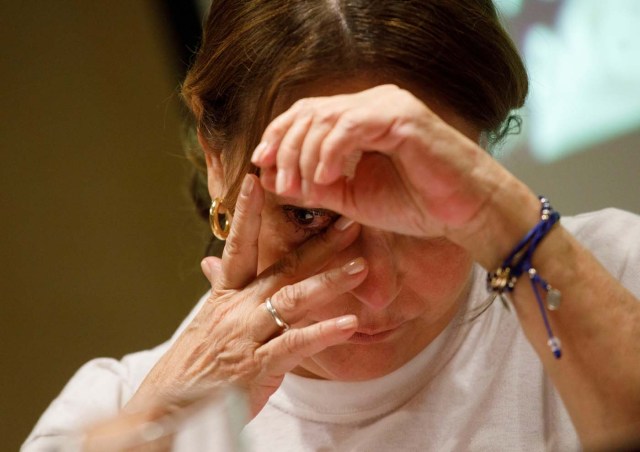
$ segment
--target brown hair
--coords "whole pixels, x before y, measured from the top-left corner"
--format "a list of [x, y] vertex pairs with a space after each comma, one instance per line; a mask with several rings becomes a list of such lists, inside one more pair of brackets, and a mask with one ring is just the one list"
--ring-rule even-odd
[[[252, 151], [273, 114], [274, 104], [278, 96], [289, 88], [312, 80], [347, 77], [366, 72], [391, 79], [404, 80], [421, 87], [483, 131], [490, 143], [499, 141], [509, 130], [511, 110], [523, 105], [528, 87], [526, 71], [513, 43], [501, 25], [492, 0], [214, 0], [205, 25], [202, 43], [182, 88], [183, 97], [195, 117], [195, 124], [213, 149], [219, 150], [226, 169], [227, 203], [234, 205], [243, 173], [254, 170], [249, 160]], [[191, 189], [201, 214], [206, 217], [209, 204], [205, 177], [197, 174]], [[191, 149], [191, 156], [203, 171], [202, 149]]]

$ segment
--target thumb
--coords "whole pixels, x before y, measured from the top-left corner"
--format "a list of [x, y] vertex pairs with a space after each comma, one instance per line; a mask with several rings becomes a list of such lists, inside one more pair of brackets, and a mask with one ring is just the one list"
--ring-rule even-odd
[[201, 262], [201, 269], [208, 280], [212, 286], [218, 278], [221, 272], [221, 259], [217, 257], [210, 256], [205, 258]]

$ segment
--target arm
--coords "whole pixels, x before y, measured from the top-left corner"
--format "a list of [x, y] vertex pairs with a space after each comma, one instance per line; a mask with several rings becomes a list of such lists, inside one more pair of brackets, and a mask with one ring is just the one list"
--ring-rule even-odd
[[343, 315], [282, 331], [265, 308], [265, 300], [268, 296], [280, 315], [293, 325], [304, 317], [308, 307], [319, 306], [360, 284], [367, 274], [366, 263], [360, 258], [332, 269], [328, 264], [335, 254], [353, 242], [359, 233], [359, 225], [338, 220], [324, 232], [316, 235], [257, 275], [257, 246], [264, 193], [252, 174], [245, 181], [222, 259], [210, 257], [202, 261], [203, 271], [212, 283], [212, 289], [195, 314], [177, 336], [150, 360], [131, 362], [129, 367], [110, 359], [114, 372], [80, 372], [45, 414], [25, 444], [25, 448], [55, 445], [84, 431], [83, 446], [103, 445], [103, 437], [121, 434], [126, 437], [130, 430], [167, 415], [193, 395], [215, 393], [220, 386], [230, 384], [246, 391], [251, 417], [258, 413], [271, 395], [279, 386], [285, 374], [306, 357], [348, 339], [358, 326], [355, 315]]
[[[131, 381], [131, 374], [126, 363], [112, 359], [101, 358], [92, 360], [80, 368], [67, 384], [59, 396], [54, 400], [43, 414], [22, 447], [22, 451], [39, 450], [56, 450], [77, 434], [88, 425], [101, 419], [113, 416], [120, 410], [123, 402], [131, 396], [135, 382]], [[162, 352], [162, 346], [151, 351], [137, 353], [127, 357], [128, 364], [140, 368], [150, 368]]]
[[[516, 244], [539, 220], [540, 205], [536, 195], [476, 145], [478, 132], [446, 109], [439, 112], [455, 129], [413, 95], [392, 85], [384, 85], [353, 94], [299, 101], [272, 122], [264, 133], [262, 145], [255, 152], [252, 161], [262, 169], [262, 182], [266, 189], [298, 199], [301, 203], [330, 209], [366, 225], [402, 234], [424, 237], [443, 236], [465, 248], [487, 270], [495, 270]], [[526, 278], [521, 278], [513, 294], [514, 304], [524, 330], [561, 395], [583, 443], [588, 447], [633, 440], [640, 423], [640, 302], [617, 281], [562, 226], [556, 226], [541, 243], [532, 261], [538, 272], [563, 294], [563, 306], [551, 315], [552, 326], [563, 343], [564, 357], [555, 361], [546, 344], [547, 340], [536, 302]], [[287, 180], [279, 175], [284, 167], [288, 173]]]
[[[547, 335], [528, 278], [520, 277], [513, 293], [512, 300], [523, 329], [559, 392], [584, 445], [596, 448], [620, 444], [637, 439], [640, 426], [640, 304], [635, 296], [626, 289], [565, 228], [556, 226], [543, 240], [534, 255], [533, 266], [554, 287], [561, 291], [563, 300], [560, 309], [549, 313], [552, 328], [562, 342], [563, 356], [559, 361], [554, 358], [547, 345]], [[475, 233], [459, 239], [488, 270], [496, 269], [513, 246], [526, 232], [527, 228], [502, 230], [487, 225], [508, 223], [510, 218], [531, 218], [529, 228], [535, 224], [539, 202], [526, 187], [514, 178], [506, 175], [508, 181], [486, 208], [487, 216], [477, 222]], [[474, 243], [495, 243], [497, 251], [489, 247], [485, 249], [470, 244], [472, 236]], [[639, 239], [632, 236], [626, 240]]]

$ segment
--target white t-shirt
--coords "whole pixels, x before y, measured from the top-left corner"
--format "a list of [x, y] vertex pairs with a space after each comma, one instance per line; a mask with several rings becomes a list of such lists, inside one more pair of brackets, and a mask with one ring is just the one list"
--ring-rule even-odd
[[[563, 404], [518, 324], [516, 316], [497, 302], [475, 320], [469, 322], [469, 312], [463, 312], [425, 349], [405, 366], [384, 377], [363, 382], [342, 382], [315, 380], [289, 374], [265, 407], [244, 429], [249, 451], [305, 451], [354, 450], [361, 451], [418, 450], [422, 451], [551, 450], [563, 451], [580, 450], [580, 444]], [[45, 412], [23, 446], [24, 451], [48, 450], [62, 438], [88, 424], [116, 414], [132, 395], [147, 373], [169, 346], [170, 341], [151, 350], [128, 355], [119, 361], [103, 358], [90, 361], [79, 370]], [[640, 217], [614, 209], [605, 210], [563, 219], [563, 225], [594, 253], [601, 263], [635, 295], [640, 298]], [[468, 306], [478, 306], [486, 299], [485, 272], [477, 266]], [[173, 340], [197, 312], [197, 305], [175, 334]], [[185, 450], [198, 450], [195, 438], [192, 447], [185, 446]], [[211, 434], [216, 435], [216, 426], [212, 424]]]

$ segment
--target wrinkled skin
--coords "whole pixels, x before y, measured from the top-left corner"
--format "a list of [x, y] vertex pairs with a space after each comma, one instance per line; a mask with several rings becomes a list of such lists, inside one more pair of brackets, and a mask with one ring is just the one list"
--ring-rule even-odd
[[[399, 368], [422, 350], [447, 326], [467, 296], [472, 254], [446, 236], [450, 230], [463, 230], [479, 215], [495, 187], [486, 181], [496, 163], [476, 144], [479, 131], [437, 102], [439, 116], [426, 105], [428, 101], [394, 85], [378, 85], [364, 78], [341, 83], [314, 83], [292, 94], [292, 100], [300, 99], [271, 122], [252, 160], [261, 170], [261, 185], [253, 175], [245, 178], [222, 259], [206, 258], [202, 268], [213, 285], [210, 298], [191, 324], [151, 372], [130, 404], [155, 392], [173, 394], [188, 388], [232, 382], [247, 389], [253, 416], [258, 413], [281, 382], [285, 373], [291, 371], [313, 378], [360, 380], [378, 377]], [[215, 150], [206, 149], [211, 197], [223, 194], [224, 166]], [[267, 297], [292, 329], [282, 333], [263, 304]]]

